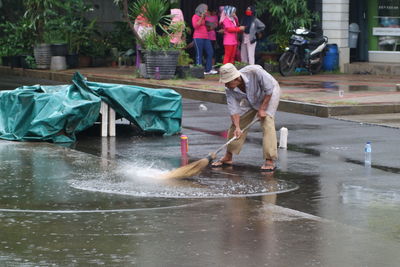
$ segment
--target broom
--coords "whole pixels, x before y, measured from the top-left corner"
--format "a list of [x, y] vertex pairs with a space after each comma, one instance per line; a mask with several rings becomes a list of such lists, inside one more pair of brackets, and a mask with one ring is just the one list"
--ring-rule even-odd
[[[207, 166], [211, 161], [215, 159], [218, 153], [224, 148], [237, 139], [235, 136], [232, 138], [227, 142], [223, 145], [218, 148], [215, 152], [208, 154], [208, 156], [207, 157], [194, 162], [171, 171], [161, 176], [163, 177], [160, 178], [167, 179], [177, 179], [190, 177], [197, 174]], [[258, 117], [250, 123], [244, 128], [242, 129], [242, 133], [243, 132], [249, 129], [255, 122], [259, 121]]]

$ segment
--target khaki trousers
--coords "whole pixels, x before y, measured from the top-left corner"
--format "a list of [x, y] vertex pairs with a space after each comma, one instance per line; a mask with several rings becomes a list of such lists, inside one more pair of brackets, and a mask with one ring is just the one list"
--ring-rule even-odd
[[[277, 140], [275, 126], [274, 118], [267, 114], [266, 118], [260, 121], [262, 127], [263, 133], [263, 155], [264, 159], [273, 160], [277, 160]], [[248, 130], [242, 133], [241, 137], [233, 142], [227, 146], [227, 151], [235, 154], [239, 154], [244, 143], [246, 139]], [[240, 128], [242, 129], [248, 125], [249, 123], [253, 121], [257, 114], [257, 110], [252, 109], [247, 112], [240, 117]], [[228, 132], [228, 139], [231, 139], [234, 135], [235, 126], [232, 124]]]

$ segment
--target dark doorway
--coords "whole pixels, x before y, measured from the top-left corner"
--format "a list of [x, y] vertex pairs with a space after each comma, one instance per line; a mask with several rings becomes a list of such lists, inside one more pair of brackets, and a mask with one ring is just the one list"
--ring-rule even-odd
[[351, 0], [350, 2], [349, 19], [349, 23], [358, 23], [360, 30], [359, 36], [358, 34], [357, 48], [350, 48], [350, 62], [363, 61], [368, 61], [368, 36], [367, 13], [367, 5], [366, 1], [362, 0]]

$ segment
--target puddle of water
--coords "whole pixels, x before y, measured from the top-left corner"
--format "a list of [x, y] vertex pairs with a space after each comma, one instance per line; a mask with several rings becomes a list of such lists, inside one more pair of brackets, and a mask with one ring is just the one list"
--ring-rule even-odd
[[[209, 170], [194, 178], [181, 180], [162, 180], [157, 178], [168, 170], [162, 168], [160, 161], [149, 161], [144, 160], [135, 164], [120, 163], [64, 148], [42, 143], [17, 143], [5, 142], [0, 144], [0, 154], [2, 178], [0, 182], [0, 210], [4, 211], [54, 213], [88, 213], [98, 211], [108, 211], [146, 209], [157, 207], [173, 207], [186, 203], [182, 199], [244, 197], [283, 193], [295, 190], [299, 187], [294, 183], [276, 179], [272, 177], [265, 178], [260, 173], [253, 170], [245, 172], [214, 172]], [[165, 198], [177, 199], [165, 202]], [[142, 198], [139, 202], [137, 197]]]
[[328, 91], [337, 90], [338, 90], [339, 86], [335, 83], [337, 82], [322, 82], [321, 85], [322, 88], [328, 89]]
[[298, 185], [283, 180], [271, 179], [266, 180], [255, 177], [249, 177], [234, 179], [228, 177], [222, 173], [216, 177], [204, 177], [200, 176], [189, 179], [179, 180], [160, 180], [156, 178], [165, 172], [160, 170], [139, 166], [121, 166], [118, 171], [105, 174], [101, 176], [94, 175], [89, 174], [69, 181], [70, 185], [76, 189], [98, 192], [150, 198], [217, 198], [257, 196], [289, 192], [298, 189]]
[[380, 189], [376, 188], [372, 188], [365, 186], [354, 184], [343, 184], [342, 186], [341, 195], [343, 203], [346, 204], [368, 207], [372, 205], [379, 206], [385, 206], [386, 208], [395, 207], [397, 208], [400, 204], [400, 192], [396, 190]]
[[306, 213], [291, 209], [286, 208], [279, 206], [271, 204], [265, 204], [259, 211], [260, 216], [266, 218], [264, 219], [276, 222], [283, 222], [299, 220], [304, 219], [318, 221], [324, 221], [322, 218]]

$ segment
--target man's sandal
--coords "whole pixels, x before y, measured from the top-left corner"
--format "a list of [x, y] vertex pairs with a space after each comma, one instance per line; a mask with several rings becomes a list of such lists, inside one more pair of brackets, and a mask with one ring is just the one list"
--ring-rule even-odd
[[211, 163], [211, 167], [217, 168], [218, 167], [232, 166], [233, 165], [232, 161], [227, 161], [217, 160], [219, 161], [214, 161], [216, 162]]
[[273, 164], [265, 164], [260, 167], [260, 171], [265, 172], [271, 172], [275, 171], [277, 167]]

